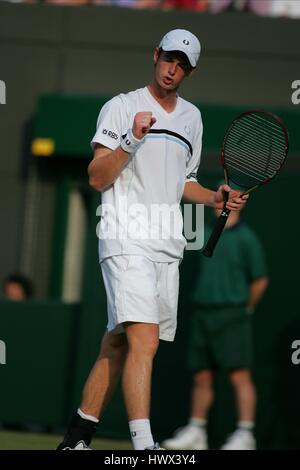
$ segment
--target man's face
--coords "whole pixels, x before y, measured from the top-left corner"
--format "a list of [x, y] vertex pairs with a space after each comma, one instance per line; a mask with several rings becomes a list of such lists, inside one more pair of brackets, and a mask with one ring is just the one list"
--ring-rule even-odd
[[160, 54], [158, 49], [155, 49], [154, 57], [155, 69], [155, 76], [156, 80], [161, 87], [166, 90], [174, 91], [178, 89], [183, 79], [191, 73], [193, 69], [191, 67], [187, 58], [184, 53], [174, 52], [169, 52], [161, 51]]
[[23, 286], [18, 283], [14, 282], [6, 282], [4, 286], [4, 296], [8, 299], [17, 301], [24, 300], [26, 299], [26, 295]]

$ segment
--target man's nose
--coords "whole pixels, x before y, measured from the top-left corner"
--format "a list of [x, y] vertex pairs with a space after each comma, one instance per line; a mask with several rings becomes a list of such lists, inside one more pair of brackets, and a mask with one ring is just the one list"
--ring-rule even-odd
[[170, 75], [174, 75], [176, 72], [177, 64], [175, 63], [171, 63], [169, 67], [169, 73]]

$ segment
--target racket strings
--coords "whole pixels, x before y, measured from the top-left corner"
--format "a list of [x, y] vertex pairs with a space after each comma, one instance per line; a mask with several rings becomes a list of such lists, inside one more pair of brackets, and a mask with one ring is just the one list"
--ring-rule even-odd
[[[243, 139], [245, 148], [247, 145], [247, 139], [251, 144], [255, 143], [257, 146], [257, 138], [261, 138], [260, 139], [259, 145], [261, 149], [270, 150], [270, 146], [271, 144], [275, 160], [276, 158], [276, 152], [278, 152], [278, 156], [281, 161], [282, 157], [282, 153], [285, 149], [285, 142], [283, 139], [284, 135], [282, 130], [277, 129], [277, 134], [275, 134], [273, 130], [268, 129], [268, 133], [262, 128], [258, 129], [257, 127], [246, 126], [241, 122], [239, 122], [239, 128], [232, 128], [232, 138], [236, 137], [239, 141]], [[252, 131], [252, 133], [249, 132]]]
[[[257, 136], [263, 139], [261, 141], [261, 146], [265, 146], [267, 138], [270, 144], [270, 140], [274, 151], [278, 151], [282, 156], [282, 147], [286, 148], [285, 147], [285, 142], [282, 138], [283, 136], [283, 132], [281, 128], [275, 130], [274, 127], [266, 130], [267, 129], [261, 128], [259, 129], [250, 123], [250, 125], [245, 126], [243, 122], [239, 122], [239, 127], [245, 134], [249, 131], [252, 131], [252, 134], [248, 134], [249, 139], [255, 140]], [[235, 131], [238, 129], [234, 129]]]
[[[261, 182], [268, 178], [270, 178], [275, 175], [278, 170], [278, 165], [274, 167], [267, 163], [264, 167], [253, 167], [253, 163], [245, 164], [246, 158], [249, 159], [249, 154], [245, 154], [241, 157], [226, 157], [226, 165], [230, 168], [231, 180], [235, 174], [235, 178], [239, 177], [239, 172], [248, 177], [245, 181], [244, 177], [241, 182], [242, 187], [244, 185], [247, 187], [252, 185], [254, 179], [256, 183]], [[254, 164], [257, 163], [255, 159]]]
[[227, 152], [227, 162], [231, 158], [234, 160], [236, 156], [242, 158], [247, 157], [247, 162], [246, 160], [245, 165], [255, 169], [265, 171], [266, 165], [267, 163], [272, 169], [276, 170], [281, 161], [281, 157], [274, 155], [274, 159], [270, 159], [269, 155], [262, 155], [261, 161], [256, 158], [257, 154], [253, 149], [253, 147], [248, 146], [244, 146], [244, 148], [239, 150], [237, 153], [236, 149], [236, 145], [232, 145], [229, 142], [226, 148]]
[[226, 165], [230, 173], [230, 179], [245, 187], [250, 187], [274, 176], [281, 166], [285, 158], [287, 149], [285, 133], [279, 123], [268, 115], [258, 114], [258, 112], [253, 112], [240, 118], [234, 122], [226, 137], [224, 147], [224, 156]]
[[238, 142], [229, 142], [226, 148], [227, 155], [226, 157], [227, 163], [239, 163], [239, 161], [243, 161], [246, 169], [247, 167], [250, 171], [254, 169], [254, 174], [259, 173], [263, 178], [265, 174], [273, 174], [277, 170], [278, 166], [281, 162], [281, 156], [274, 155], [274, 157], [271, 161], [269, 154], [269, 149], [265, 149], [266, 155], [261, 153], [261, 158], [257, 160], [257, 153], [253, 151], [253, 146], [247, 145], [249, 146], [244, 145], [242, 149], [236, 150]]
[[280, 128], [281, 133], [282, 132], [282, 128], [277, 121], [275, 121], [273, 117], [269, 115], [264, 112], [253, 112], [247, 114], [247, 118], [249, 122], [259, 123], [260, 122], [264, 124], [266, 124], [267, 123], [270, 128], [273, 127], [277, 132]]
[[276, 149], [281, 151], [283, 144], [285, 148], [285, 143], [282, 139], [283, 135], [283, 131], [279, 132], [275, 132], [274, 129], [270, 129], [266, 130], [262, 128], [257, 130], [257, 127], [250, 125], [245, 126], [241, 121], [238, 125], [239, 129], [233, 128], [234, 132], [244, 132], [246, 135], [248, 132], [248, 137], [255, 139], [258, 135], [262, 139], [261, 144], [262, 146], [271, 141], [273, 147], [276, 151]]
[[281, 159], [271, 160], [267, 155], [265, 159], [261, 154], [261, 160], [257, 159], [257, 154], [252, 151], [252, 148], [246, 147], [242, 150], [236, 151], [236, 146], [232, 146], [229, 144], [226, 149], [226, 164], [234, 166], [236, 165], [238, 169], [243, 168], [244, 174], [248, 169], [248, 175], [253, 177], [256, 179], [264, 179], [273, 175], [277, 171], [278, 167], [281, 162]]
[[[259, 162], [254, 170], [252, 166], [256, 164], [256, 160], [249, 157], [250, 152], [248, 152], [247, 155], [240, 155], [240, 157], [243, 157], [248, 158], [247, 163], [243, 163], [244, 167], [249, 170], [249, 172], [255, 175], [263, 177], [272, 175], [276, 170], [277, 172], [278, 165], [275, 165], [274, 162], [267, 161], [265, 164]], [[232, 164], [236, 164], [238, 165], [242, 163], [241, 158], [235, 157], [235, 155], [230, 156], [232, 155], [227, 154], [227, 163]]]

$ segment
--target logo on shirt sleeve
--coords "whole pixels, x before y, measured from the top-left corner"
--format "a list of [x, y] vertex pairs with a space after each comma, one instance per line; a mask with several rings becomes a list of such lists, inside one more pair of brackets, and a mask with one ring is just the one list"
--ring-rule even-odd
[[107, 129], [103, 129], [102, 132], [105, 136], [106, 135], [111, 138], [115, 140], [118, 140], [119, 138], [118, 134], [116, 134], [116, 133], [112, 131]]
[[189, 174], [188, 174], [186, 178], [189, 179], [193, 179], [191, 178], [197, 179], [197, 172], [193, 172]]

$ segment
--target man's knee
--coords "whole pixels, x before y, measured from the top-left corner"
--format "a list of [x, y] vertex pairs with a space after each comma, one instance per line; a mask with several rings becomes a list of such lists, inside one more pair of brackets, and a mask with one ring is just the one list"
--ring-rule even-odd
[[158, 349], [159, 345], [159, 338], [155, 336], [150, 336], [152, 337], [147, 338], [147, 340], [142, 342], [140, 346], [140, 350], [141, 350], [146, 354], [152, 357], [154, 357]]
[[127, 337], [129, 351], [134, 352], [141, 355], [142, 354], [150, 357], [154, 357], [157, 351], [159, 344], [159, 326], [155, 324], [135, 323], [128, 323], [125, 325], [125, 329]]
[[129, 344], [129, 351], [134, 352], [135, 352], [140, 355], [148, 356], [152, 358], [154, 357], [158, 349], [159, 343], [159, 339], [154, 336], [150, 336], [146, 338], [136, 338], [132, 341]]
[[208, 370], [202, 370], [197, 372], [196, 372], [193, 377], [193, 381], [195, 386], [202, 387], [211, 387], [213, 383], [213, 375], [212, 371]]
[[102, 340], [100, 352], [100, 357], [105, 357], [109, 358], [122, 360], [126, 355], [128, 348], [127, 339], [125, 334], [115, 334], [106, 332]]
[[251, 373], [249, 369], [237, 369], [230, 372], [229, 376], [231, 383], [235, 386], [240, 386], [249, 384], [253, 384], [252, 383]]

